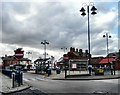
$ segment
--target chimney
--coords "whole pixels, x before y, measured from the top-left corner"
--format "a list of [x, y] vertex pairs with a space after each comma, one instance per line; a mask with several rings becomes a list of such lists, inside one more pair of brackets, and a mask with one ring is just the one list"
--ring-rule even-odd
[[70, 46], [70, 52], [74, 51], [73, 50], [72, 46], [71, 48]]
[[76, 48], [76, 53], [78, 53], [78, 48]]
[[5, 57], [7, 57], [7, 54], [5, 54]]
[[75, 52], [75, 48], [73, 48], [73, 52]]
[[82, 49], [79, 49], [79, 55], [82, 56], [83, 56], [83, 52]]
[[89, 56], [88, 51], [89, 50], [85, 50], [85, 56], [88, 57]]

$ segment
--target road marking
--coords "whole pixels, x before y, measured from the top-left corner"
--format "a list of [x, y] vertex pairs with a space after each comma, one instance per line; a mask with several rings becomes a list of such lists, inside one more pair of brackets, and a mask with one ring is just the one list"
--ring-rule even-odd
[[36, 80], [40, 80], [41, 81], [46, 79], [40, 78], [36, 78]]
[[40, 78], [23, 78], [24, 81], [36, 81], [37, 80], [38, 81], [42, 81], [46, 79]]
[[24, 78], [23, 80], [25, 81], [29, 81], [29, 80]]
[[111, 83], [118, 84], [119, 80], [118, 82], [118, 79], [110, 79], [108, 80], [91, 80], [93, 81], [100, 82]]

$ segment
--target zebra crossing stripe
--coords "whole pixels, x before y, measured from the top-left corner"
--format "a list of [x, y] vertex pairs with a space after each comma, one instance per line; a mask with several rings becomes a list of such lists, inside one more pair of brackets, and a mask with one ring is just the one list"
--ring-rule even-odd
[[45, 79], [40, 78], [31, 78], [27, 79], [25, 78], [22, 80], [27, 81], [34, 81], [36, 80], [41, 81]]
[[23, 80], [25, 81], [29, 81], [29, 80], [24, 78]]
[[38, 80], [43, 80], [45, 79], [39, 78], [35, 78]]

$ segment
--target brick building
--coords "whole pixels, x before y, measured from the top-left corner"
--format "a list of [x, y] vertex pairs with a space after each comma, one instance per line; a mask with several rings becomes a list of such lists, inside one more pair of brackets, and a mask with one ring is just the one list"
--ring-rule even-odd
[[15, 50], [14, 51], [15, 54], [13, 56], [9, 56], [5, 55], [5, 57], [2, 57], [2, 67], [3, 69], [8, 68], [15, 66], [22, 66], [22, 68], [23, 68], [30, 65], [31, 61], [30, 59], [26, 58], [24, 58], [24, 50], [23, 52], [22, 48], [19, 48]]

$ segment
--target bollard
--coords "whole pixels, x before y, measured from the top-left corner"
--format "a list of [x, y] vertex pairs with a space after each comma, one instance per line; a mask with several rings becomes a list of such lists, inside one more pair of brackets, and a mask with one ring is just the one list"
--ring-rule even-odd
[[20, 72], [20, 82], [22, 86], [23, 84], [23, 72]]
[[16, 74], [15, 78], [18, 84], [19, 87], [20, 85], [20, 71], [17, 71]]
[[17, 81], [18, 79], [18, 85], [19, 87], [21, 83], [20, 82], [21, 78], [20, 77], [20, 72], [18, 72]]
[[12, 73], [12, 88], [16, 87], [15, 86], [15, 73]]

